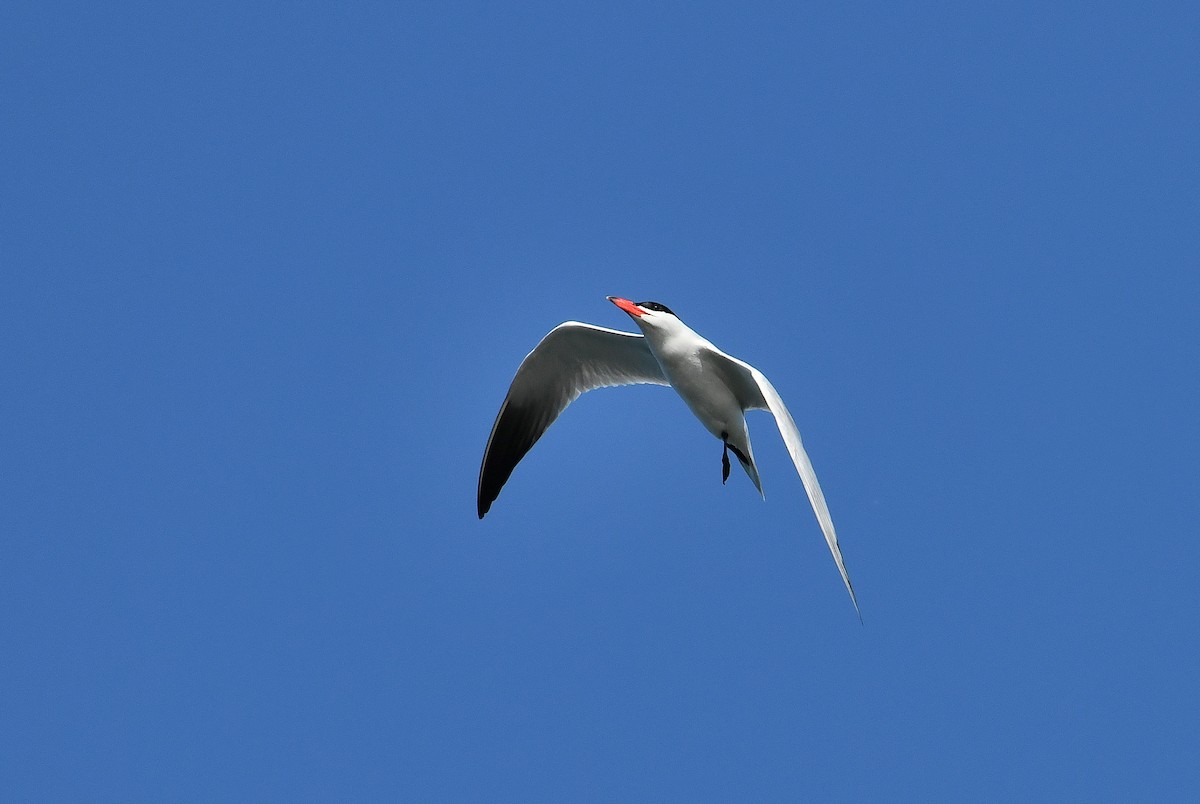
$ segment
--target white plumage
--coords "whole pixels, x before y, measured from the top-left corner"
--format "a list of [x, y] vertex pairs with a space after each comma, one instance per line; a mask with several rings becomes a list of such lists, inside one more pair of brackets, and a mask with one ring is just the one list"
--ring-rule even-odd
[[[856, 611], [859, 607], [844, 562], [828, 506], [794, 420], [775, 388], [758, 369], [721, 351], [682, 322], [672, 311], [657, 302], [634, 303], [623, 298], [607, 297], [635, 320], [643, 334], [628, 333], [578, 322], [566, 322], [554, 328], [521, 363], [493, 427], [481, 465], [477, 501], [479, 518], [486, 514], [515, 467], [562, 411], [583, 393], [597, 388], [635, 384], [671, 385], [706, 428], [734, 454], [761, 494], [762, 488], [745, 421], [745, 410], [770, 410], [797, 471]], [[729, 462], [725, 455], [723, 479], [728, 478]]]

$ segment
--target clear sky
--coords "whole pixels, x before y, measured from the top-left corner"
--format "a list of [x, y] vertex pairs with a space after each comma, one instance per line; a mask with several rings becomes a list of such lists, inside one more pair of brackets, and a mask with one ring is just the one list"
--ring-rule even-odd
[[[1200, 472], [1200, 14], [1195, 3], [685, 4], [57, 4], [5, 3], [0, 22], [0, 792], [4, 801], [328, 800], [1194, 800], [1200, 793]], [[739, 472], [720, 485], [720, 447], [667, 388], [596, 391], [573, 405], [518, 468], [485, 521], [475, 518], [475, 485], [484, 443], [515, 368], [548, 329], [568, 319], [632, 328], [605, 294], [664, 302], [709, 340], [764, 370], [790, 405], [822, 481], [864, 613], [860, 625], [768, 414], [749, 417], [767, 500]]]

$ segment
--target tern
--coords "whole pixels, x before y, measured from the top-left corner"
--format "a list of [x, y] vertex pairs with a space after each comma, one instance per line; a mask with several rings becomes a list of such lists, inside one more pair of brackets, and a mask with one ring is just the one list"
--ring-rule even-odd
[[486, 446], [479, 475], [477, 503], [480, 520], [487, 513], [516, 466], [570, 403], [589, 390], [633, 384], [667, 385], [673, 387], [706, 429], [722, 442], [722, 483], [728, 481], [731, 451], [765, 500], [745, 420], [747, 410], [767, 410], [773, 415], [856, 611], [861, 615], [826, 501], [794, 420], [775, 388], [758, 369], [723, 352], [686, 325], [676, 314], [659, 302], [635, 302], [611, 295], [607, 299], [629, 315], [641, 331], [641, 335], [574, 321], [565, 322], [552, 329], [521, 363], [495, 421]]

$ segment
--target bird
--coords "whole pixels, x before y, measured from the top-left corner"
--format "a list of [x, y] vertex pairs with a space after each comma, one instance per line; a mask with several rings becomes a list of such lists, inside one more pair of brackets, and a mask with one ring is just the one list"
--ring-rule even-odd
[[631, 317], [640, 334], [570, 320], [553, 328], [523, 360], [514, 377], [491, 430], [481, 464], [477, 493], [477, 510], [480, 520], [487, 514], [517, 465], [570, 403], [589, 390], [643, 383], [673, 387], [704, 427], [722, 443], [722, 484], [728, 480], [731, 466], [728, 455], [731, 451], [761, 496], [765, 499], [745, 419], [746, 410], [766, 410], [772, 414], [859, 618], [862, 614], [847, 571], [829, 509], [811, 462], [803, 446], [796, 423], [775, 388], [759, 369], [722, 351], [683, 322], [672, 310], [657, 301], [636, 302], [610, 295], [607, 299]]

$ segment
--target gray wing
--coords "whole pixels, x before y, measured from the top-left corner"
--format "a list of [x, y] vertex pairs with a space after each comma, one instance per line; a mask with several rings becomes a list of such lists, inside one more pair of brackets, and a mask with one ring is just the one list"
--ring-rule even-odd
[[846, 570], [831, 516], [813, 466], [802, 444], [801, 437], [793, 418], [773, 385], [759, 370], [742, 361], [720, 352], [725, 361], [717, 361], [744, 409], [756, 409], [769, 410], [773, 415], [785, 445], [803, 484], [826, 541], [857, 612], [861, 615], [854, 590]]
[[670, 385], [642, 336], [578, 322], [566, 322], [553, 329], [522, 362], [514, 378], [491, 431], [481, 465], [477, 495], [478, 514], [481, 519], [488, 511], [517, 464], [568, 405], [583, 393], [597, 388], [634, 384]]

